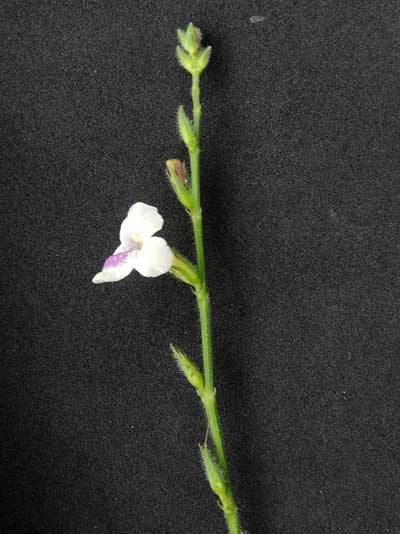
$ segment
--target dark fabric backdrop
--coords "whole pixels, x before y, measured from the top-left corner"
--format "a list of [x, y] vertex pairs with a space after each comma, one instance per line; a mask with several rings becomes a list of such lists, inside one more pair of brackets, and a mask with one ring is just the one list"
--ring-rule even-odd
[[394, 1], [145, 1], [123, 0], [38, 1], [2, 0], [1, 160], [2, 302], [2, 534], [39, 534], [224, 533], [223, 517], [204, 479], [197, 449], [206, 429], [197, 397], [176, 370], [167, 346], [174, 341], [199, 362], [199, 331], [192, 292], [167, 275], [153, 280], [135, 274], [117, 284], [94, 286], [90, 280], [117, 245], [119, 225], [133, 201], [156, 205], [166, 220], [162, 236], [193, 258], [191, 227], [164, 177], [164, 160], [186, 155], [176, 131], [176, 106], [189, 103], [190, 77], [175, 63], [176, 28], [192, 21], [201, 27], [215, 53], [201, 83], [204, 114], [202, 165], [206, 246], [214, 323], [216, 382], [234, 485], [241, 509], [243, 528], [251, 534], [394, 534], [400, 532], [400, 349], [399, 113], [400, 5]]

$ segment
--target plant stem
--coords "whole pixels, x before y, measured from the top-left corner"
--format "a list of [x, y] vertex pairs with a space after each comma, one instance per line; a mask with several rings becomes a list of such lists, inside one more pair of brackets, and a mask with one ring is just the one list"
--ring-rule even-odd
[[239, 523], [239, 520], [237, 508], [236, 506], [232, 511], [226, 512], [225, 511], [225, 516], [230, 534], [241, 534]]
[[200, 86], [199, 81], [200, 77], [198, 73], [196, 72], [192, 74], [192, 91], [193, 113], [193, 117], [195, 134], [197, 139], [198, 143], [200, 142], [200, 132], [201, 114], [200, 91]]
[[206, 270], [203, 235], [203, 228], [201, 206], [200, 179], [200, 130], [201, 112], [199, 78], [199, 73], [193, 73], [192, 78], [193, 124], [197, 142], [196, 147], [189, 151], [191, 171], [191, 180], [193, 196], [193, 206], [191, 213], [197, 257], [197, 264], [200, 282], [196, 288], [196, 295], [200, 320], [205, 388], [204, 395], [202, 400], [209, 426], [217, 460], [223, 473], [231, 503], [228, 509], [223, 509], [230, 534], [240, 534], [240, 530], [237, 507], [233, 498], [228, 466], [220, 419], [216, 401], [216, 395], [213, 378], [213, 362], [210, 303], [206, 275]]

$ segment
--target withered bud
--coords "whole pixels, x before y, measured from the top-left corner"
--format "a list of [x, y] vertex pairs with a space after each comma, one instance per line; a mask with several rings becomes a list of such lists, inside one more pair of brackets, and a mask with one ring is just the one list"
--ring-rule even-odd
[[166, 164], [168, 171], [170, 175], [176, 175], [179, 179], [182, 184], [187, 188], [188, 186], [188, 181], [184, 165], [180, 160], [175, 159], [171, 159], [166, 162]]
[[193, 206], [193, 200], [186, 172], [184, 166], [182, 162], [176, 159], [173, 159], [166, 161], [167, 173], [169, 180], [176, 195], [181, 204], [188, 210], [191, 210]]

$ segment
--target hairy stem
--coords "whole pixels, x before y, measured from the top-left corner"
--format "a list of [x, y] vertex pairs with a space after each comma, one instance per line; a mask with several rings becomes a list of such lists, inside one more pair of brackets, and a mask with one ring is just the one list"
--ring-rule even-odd
[[195, 134], [199, 144], [200, 141], [200, 132], [201, 114], [200, 91], [200, 86], [199, 81], [200, 77], [198, 73], [196, 72], [192, 74], [192, 91], [193, 113], [193, 118]]
[[228, 511], [224, 511], [225, 516], [230, 534], [241, 534], [239, 523], [238, 511], [236, 506], [235, 505], [233, 509]]
[[206, 270], [203, 235], [203, 228], [201, 206], [200, 179], [200, 130], [201, 112], [199, 78], [199, 73], [193, 73], [192, 78], [193, 124], [197, 142], [196, 147], [190, 150], [191, 179], [193, 195], [193, 206], [191, 213], [197, 257], [197, 264], [200, 282], [196, 288], [196, 295], [200, 320], [205, 388], [204, 395], [202, 400], [209, 426], [217, 460], [224, 476], [231, 504], [228, 509], [223, 510], [230, 534], [240, 534], [240, 530], [237, 507], [233, 498], [223, 437], [220, 419], [217, 407], [213, 376], [213, 362], [210, 303], [206, 275]]

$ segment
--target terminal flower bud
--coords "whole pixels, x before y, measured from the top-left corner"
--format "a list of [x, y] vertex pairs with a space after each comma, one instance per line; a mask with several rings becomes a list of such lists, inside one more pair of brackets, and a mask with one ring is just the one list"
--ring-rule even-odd
[[186, 38], [187, 50], [191, 55], [195, 55], [198, 51], [200, 47], [202, 37], [201, 30], [198, 28], [191, 22], [188, 26], [186, 30]]
[[200, 29], [193, 25], [193, 23], [189, 23], [189, 24], [185, 31], [179, 29], [177, 33], [178, 33], [178, 39], [183, 49], [185, 50], [192, 56], [196, 55], [200, 48], [201, 40], [202, 37]]

